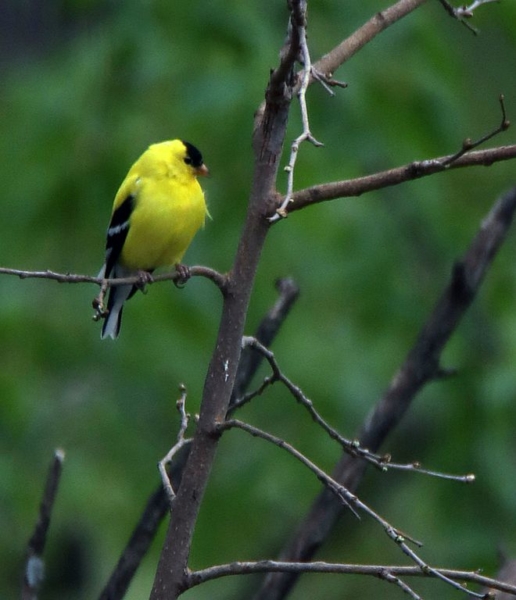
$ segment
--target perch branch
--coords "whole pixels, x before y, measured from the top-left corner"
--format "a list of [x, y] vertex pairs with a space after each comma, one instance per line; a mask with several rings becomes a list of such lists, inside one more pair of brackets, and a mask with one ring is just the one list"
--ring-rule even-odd
[[[36, 278], [47, 279], [56, 281], [60, 283], [93, 283], [101, 287], [104, 283], [109, 287], [115, 287], [121, 285], [133, 284], [136, 285], [141, 283], [141, 278], [137, 276], [113, 279], [106, 279], [90, 276], [66, 273], [58, 273], [50, 270], [40, 271], [31, 271], [0, 267], [0, 275], [7, 275], [16, 276], [21, 279]], [[194, 266], [189, 268], [191, 275], [204, 277], [212, 280], [223, 291], [226, 283], [226, 276], [210, 268], [202, 266]], [[152, 275], [149, 284], [167, 281], [171, 281], [175, 282], [180, 280], [180, 275], [176, 272]]]

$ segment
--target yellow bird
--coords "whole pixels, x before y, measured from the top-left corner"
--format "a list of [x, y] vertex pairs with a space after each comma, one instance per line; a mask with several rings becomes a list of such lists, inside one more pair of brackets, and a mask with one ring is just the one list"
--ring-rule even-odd
[[[171, 140], [151, 145], [132, 166], [117, 193], [114, 201], [111, 219], [107, 233], [105, 262], [99, 274], [103, 278], [121, 278], [139, 274], [143, 277], [158, 267], [178, 265], [197, 231], [204, 225], [207, 210], [203, 192], [196, 177], [208, 175], [208, 170], [198, 149], [190, 143], [179, 140]], [[124, 302], [139, 289], [136, 285], [113, 286], [110, 291], [107, 308], [108, 313], [103, 325], [101, 338], [111, 337], [115, 339], [119, 334]]]

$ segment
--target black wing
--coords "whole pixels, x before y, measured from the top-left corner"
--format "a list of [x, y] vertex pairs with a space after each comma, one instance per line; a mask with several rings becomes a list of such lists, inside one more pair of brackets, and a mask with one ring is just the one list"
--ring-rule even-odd
[[134, 208], [135, 200], [133, 195], [129, 195], [114, 212], [111, 219], [107, 233], [106, 246], [106, 264], [104, 277], [109, 277], [120, 255], [126, 239], [129, 229], [129, 220]]

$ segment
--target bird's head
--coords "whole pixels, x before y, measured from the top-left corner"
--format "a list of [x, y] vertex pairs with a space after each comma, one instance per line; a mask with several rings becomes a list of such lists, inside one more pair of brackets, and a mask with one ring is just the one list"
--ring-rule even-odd
[[205, 176], [209, 175], [209, 170], [204, 164], [202, 156], [199, 150], [191, 143], [176, 139], [151, 145], [146, 154], [149, 159], [149, 164], [152, 163], [156, 166], [161, 164], [168, 171], [168, 176], [177, 177], [190, 177]]

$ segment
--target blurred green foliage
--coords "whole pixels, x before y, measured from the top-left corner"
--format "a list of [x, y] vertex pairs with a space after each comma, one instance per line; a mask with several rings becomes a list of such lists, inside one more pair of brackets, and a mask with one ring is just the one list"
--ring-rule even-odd
[[[150, 143], [178, 136], [200, 146], [213, 177], [204, 183], [212, 217], [185, 257], [188, 264], [205, 264], [225, 272], [230, 267], [243, 223], [252, 174], [251, 136], [253, 119], [285, 35], [287, 16], [285, 2], [202, 2], [65, 0], [44, 3], [9, 0], [3, 40], [0, 155], [0, 266], [95, 274], [102, 263], [105, 231], [114, 194], [130, 164]], [[173, 443], [178, 421], [174, 406], [179, 382], [188, 385], [188, 411], [196, 413], [218, 325], [220, 297], [212, 284], [197, 277], [181, 291], [168, 284], [155, 285], [127, 305], [121, 339], [101, 343], [90, 305], [96, 287], [0, 277], [0, 598], [18, 595], [22, 558], [35, 521], [46, 472], [54, 447], [64, 447], [67, 457], [47, 552], [48, 583], [41, 598], [93, 599], [109, 575], [149, 494], [158, 482], [156, 463]], [[280, 364], [314, 401], [321, 414], [350, 438], [395, 373], [444, 285], [453, 263], [463, 252], [493, 200], [516, 181], [514, 163], [450, 172], [358, 198], [336, 201], [300, 212], [273, 228], [262, 259], [246, 329], [250, 335], [275, 297], [273, 281], [291, 274], [303, 291], [274, 348]], [[410, 475], [369, 473], [360, 496], [395, 524], [426, 543], [422, 555], [433, 564], [494, 573], [497, 543], [516, 553], [514, 535], [516, 447], [516, 287], [514, 234], [497, 258], [480, 295], [445, 352], [444, 366], [459, 368], [459, 377], [427, 387], [386, 449], [399, 461], [419, 460], [434, 470], [477, 473], [477, 483], [467, 486]], [[380, 35], [335, 75], [350, 84], [333, 98], [316, 86], [308, 94], [312, 130], [325, 148], [302, 147], [296, 172], [296, 187], [363, 174], [456, 151], [465, 137], [480, 137], [499, 123], [498, 94], [504, 92], [510, 118], [516, 119], [516, 5], [506, 2], [479, 8], [473, 22], [482, 31], [477, 37], [455, 22], [434, 1]], [[191, 560], [193, 568], [230, 560], [274, 557], [320, 488], [315, 478], [274, 448], [235, 432], [225, 435], [197, 528]], [[244, 410], [241, 416], [288, 439], [328, 469], [340, 453], [280, 387]], [[320, 557], [351, 562], [401, 563], [402, 557], [376, 525], [346, 515]], [[310, 2], [310, 46], [316, 59], [390, 1]], [[401, 591], [360, 577], [305, 577], [291, 598], [377, 598], [399, 598]], [[236, 577], [193, 590], [187, 598], [248, 597], [260, 579]], [[148, 596], [162, 539], [162, 531], [127, 595], [129, 600]], [[447, 599], [457, 592], [423, 581], [417, 587]], [[293, 106], [288, 139], [300, 132], [299, 110]], [[515, 143], [512, 129], [492, 143]]]

